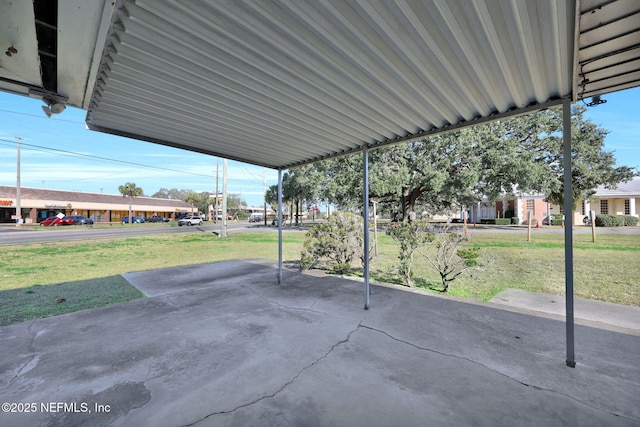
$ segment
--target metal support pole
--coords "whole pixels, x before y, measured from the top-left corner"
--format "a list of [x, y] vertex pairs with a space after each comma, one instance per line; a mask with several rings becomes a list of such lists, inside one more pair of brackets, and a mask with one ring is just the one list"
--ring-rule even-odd
[[223, 189], [222, 212], [222, 225], [220, 237], [225, 238], [227, 237], [227, 196], [228, 198], [227, 188], [228, 180], [227, 159], [223, 159]]
[[282, 203], [283, 199], [282, 182], [282, 171], [280, 168], [278, 171], [278, 231], [278, 284], [282, 284], [283, 260], [283, 249], [282, 228], [283, 220]]
[[576, 365], [575, 359], [574, 338], [574, 298], [573, 253], [573, 210], [572, 171], [572, 152], [571, 119], [571, 103], [569, 98], [565, 98], [563, 102], [563, 156], [564, 178], [564, 202], [565, 224], [564, 232], [565, 244], [565, 277], [566, 321], [566, 341], [567, 355], [566, 362], [567, 366], [574, 368]]
[[363, 263], [364, 273], [365, 295], [365, 302], [364, 309], [369, 310], [370, 298], [369, 267], [369, 176], [368, 165], [369, 161], [368, 154], [368, 149], [365, 147], [363, 151], [363, 203], [364, 207], [363, 211], [364, 217], [364, 252]]
[[21, 138], [17, 138], [17, 158], [16, 191], [16, 227], [22, 227], [21, 196]]

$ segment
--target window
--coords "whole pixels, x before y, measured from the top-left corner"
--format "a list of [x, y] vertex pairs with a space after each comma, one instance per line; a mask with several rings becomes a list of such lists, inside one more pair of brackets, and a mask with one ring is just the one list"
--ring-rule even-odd
[[531, 199], [530, 199], [526, 201], [526, 207], [528, 212], [531, 211], [533, 216], [535, 213], [535, 200]]
[[604, 215], [608, 214], [608, 200], [601, 200], [600, 203], [600, 213]]
[[630, 215], [630, 202], [628, 199], [624, 201], [624, 214], [626, 215]]

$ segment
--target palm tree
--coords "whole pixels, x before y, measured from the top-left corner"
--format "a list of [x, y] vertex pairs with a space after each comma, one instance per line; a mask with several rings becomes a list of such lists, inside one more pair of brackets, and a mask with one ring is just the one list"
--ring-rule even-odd
[[[192, 205], [192, 214], [193, 212], [195, 205], [199, 204], [201, 200], [201, 196], [197, 193], [193, 191], [191, 191], [184, 197], [184, 201]], [[198, 212], [195, 213], [200, 213], [199, 212], [199, 206], [198, 208]]]
[[132, 207], [131, 200], [133, 197], [137, 197], [143, 195], [143, 189], [138, 187], [137, 187], [135, 183], [127, 182], [126, 184], [118, 186], [119, 191], [123, 196], [129, 198], [129, 210], [128, 223], [131, 224], [133, 223], [132, 214]]

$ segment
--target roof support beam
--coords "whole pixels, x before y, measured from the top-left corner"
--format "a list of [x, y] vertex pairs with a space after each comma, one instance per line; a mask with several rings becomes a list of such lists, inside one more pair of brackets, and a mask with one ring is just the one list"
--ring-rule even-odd
[[565, 241], [565, 282], [566, 316], [566, 341], [567, 353], [566, 362], [567, 366], [574, 368], [576, 365], [575, 359], [574, 338], [574, 299], [573, 254], [573, 202], [572, 179], [571, 106], [571, 99], [567, 97], [563, 101], [563, 155], [564, 177], [564, 201], [565, 223], [564, 233]]

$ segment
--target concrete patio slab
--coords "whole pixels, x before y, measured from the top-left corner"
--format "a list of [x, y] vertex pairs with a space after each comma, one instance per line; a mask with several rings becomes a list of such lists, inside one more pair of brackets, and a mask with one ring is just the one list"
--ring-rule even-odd
[[372, 286], [371, 310], [363, 310], [363, 285], [332, 276], [317, 277], [287, 271], [282, 285], [275, 284], [276, 269], [267, 261], [236, 261], [129, 274], [125, 277], [151, 297], [142, 300], [0, 328], [0, 401], [8, 403], [0, 414], [1, 426], [414, 426], [418, 425], [451, 426], [640, 426], [640, 336], [580, 325], [576, 327], [576, 369], [565, 367], [564, 323], [554, 319], [504, 310], [497, 305], [468, 303], [384, 286]]

